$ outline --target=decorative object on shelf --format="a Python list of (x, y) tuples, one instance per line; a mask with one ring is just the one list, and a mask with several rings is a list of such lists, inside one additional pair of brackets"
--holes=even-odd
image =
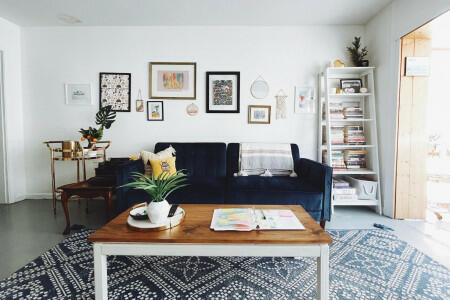
[(115, 121), (116, 116), (116, 112), (112, 110), (112, 106), (106, 106), (101, 108), (96, 114), (96, 124), (101, 126), (97, 129), (92, 127), (85, 129), (81, 128), (78, 132), (82, 134), (81, 141), (88, 141), (88, 149), (92, 148), (92, 143), (95, 143), (101, 140), (103, 136), (103, 129), (109, 129)]
[(113, 111), (120, 112), (131, 112), (131, 106), (130, 102), (131, 96), (131, 73), (100, 73), (99, 77), (100, 87), (100, 93), (99, 91), (100, 100), (99, 104), (100, 108), (107, 106), (111, 106)]
[(154, 99), (196, 99), (196, 62), (150, 62), (149, 67), (149, 98)]
[(314, 113), (316, 104), (315, 105), (314, 88), (312, 87), (297, 87), (296, 85), (294, 92), (294, 108), (295, 113)]
[(73, 105), (92, 105), (92, 93), (91, 84), (87, 83), (86, 84), (82, 83), (78, 84), (72, 83), (70, 83), (65, 85), (65, 96), (66, 104)]
[(361, 67), (369, 67), (369, 60), (362, 60), (361, 63)]
[(352, 42), (352, 46), (346, 48), (349, 53), (353, 64), (357, 67), (361, 67), (366, 64), (367, 64), (368, 67), (368, 61), (364, 59), (367, 56), (368, 52), (367, 47), (365, 47), (361, 48), (361, 37), (354, 37), (354, 41)]
[(362, 86), (362, 80), (358, 78), (356, 79), (340, 79), (340, 87), (343, 91), (345, 93), (352, 94), (356, 93), (360, 93), (360, 90)]
[(334, 61), (332, 66), (335, 67), (345, 67), (345, 65), (342, 61), (338, 59), (339, 60), (336, 60)]
[(275, 97), (276, 99), (276, 119), (286, 119), (286, 111), (287, 109), (286, 100), (288, 96), (285, 94), (284, 90), (281, 89), (277, 94)]
[(240, 72), (206, 72), (206, 113), (240, 113)]
[(251, 124), (270, 124), (271, 112), (271, 106), (259, 105), (249, 105), (248, 108), (248, 123)]
[(250, 91), (251, 91), (252, 96), (256, 99), (265, 99), (267, 96), (269, 92), (269, 88), (268, 83), (261, 77), (263, 76), (258, 76), (258, 78), (252, 83)]
[(186, 108), (186, 111), (189, 116), (195, 116), (197, 115), (199, 110), (198, 106), (194, 103), (189, 104)]
[(163, 102), (161, 101), (147, 101), (147, 120), (150, 121), (163, 121), (164, 119), (164, 113)]
[(429, 76), (429, 68), (430, 66), (429, 57), (405, 57), (405, 76)]
[(132, 177), (134, 181), (120, 187), (130, 187), (136, 189), (142, 189), (151, 196), (152, 200), (148, 205), (147, 212), (149, 218), (152, 223), (161, 223), (167, 220), (168, 214), (170, 209), (170, 205), (167, 201), (166, 198), (173, 192), (188, 185), (184, 183), (187, 179), (186, 175), (181, 172), (183, 171), (178, 171), (173, 175), (169, 176), (167, 172), (162, 172), (157, 178), (153, 176), (150, 178), (140, 173), (133, 173)]
[(144, 101), (142, 97), (141, 89), (139, 89), (138, 92), (138, 96), (136, 102), (136, 112), (143, 112), (144, 110)]
[(368, 89), (363, 87), (360, 88), (360, 93), (368, 93)]

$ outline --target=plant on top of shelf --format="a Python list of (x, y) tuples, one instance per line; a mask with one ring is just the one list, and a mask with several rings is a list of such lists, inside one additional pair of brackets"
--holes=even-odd
[(347, 51), (349, 52), (351, 59), (354, 65), (358, 67), (364, 66), (363, 62), (368, 53), (367, 47), (366, 46), (361, 49), (361, 37), (354, 37), (354, 40), (351, 47), (347, 47)]
[(82, 128), (78, 132), (82, 134), (81, 140), (83, 141), (87, 140), (89, 144), (88, 143), (88, 148), (91, 148), (92, 143), (97, 143), (95, 142), (100, 141), (103, 135), (103, 129), (109, 129), (114, 122), (116, 117), (116, 112), (112, 110), (112, 106), (103, 106), (96, 114), (96, 124), (101, 126), (98, 129), (90, 126), (87, 130)]

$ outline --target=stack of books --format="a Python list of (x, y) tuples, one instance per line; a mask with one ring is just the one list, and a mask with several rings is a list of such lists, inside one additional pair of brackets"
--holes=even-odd
[(346, 181), (342, 179), (333, 178), (333, 200), (336, 201), (347, 201), (358, 200), (356, 193), (356, 189), (351, 187), (349, 183), (349, 182)]
[(331, 126), (330, 131), (330, 141), (332, 145), (343, 145), (345, 144), (344, 137), (345, 137), (344, 132), (344, 126)]
[(365, 137), (364, 133), (363, 128), (361, 125), (347, 125), (349, 126), (345, 126), (344, 132), (345, 142), (346, 144), (351, 145), (361, 145), (365, 144)]
[(343, 109), (343, 112), (345, 119), (363, 119), (364, 117), (364, 115), (362, 109), (359, 107), (347, 107)]
[(365, 157), (367, 152), (364, 150), (345, 150), (344, 157), (345, 164), (348, 170), (349, 169), (362, 169), (366, 168), (366, 157)]
[(330, 115), (330, 119), (333, 120), (340, 120), (344, 119), (344, 115), (342, 103), (330, 102), (329, 105)]
[(330, 165), (333, 169), (333, 170), (337, 171), (341, 170), (345, 170), (347, 169), (344, 161), (344, 151), (331, 151), (331, 162), (332, 163), (328, 162), (327, 153), (327, 151), (324, 151), (323, 154), (323, 161)]

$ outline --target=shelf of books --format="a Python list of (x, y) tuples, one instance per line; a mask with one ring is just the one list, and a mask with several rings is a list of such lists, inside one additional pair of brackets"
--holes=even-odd
[(378, 148), (376, 124), (374, 77), (374, 67), (345, 67), (341, 68), (327, 68), (320, 76), (320, 96), (318, 138), (319, 142), (318, 156), (320, 161), (329, 164), (333, 169), (332, 210), (336, 206), (344, 205), (359, 206), (373, 206), (381, 215), (381, 197), (379, 181)]

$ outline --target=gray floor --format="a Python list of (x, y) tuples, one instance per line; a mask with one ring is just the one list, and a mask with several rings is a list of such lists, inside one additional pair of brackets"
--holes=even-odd
[[(58, 202), (56, 217), (52, 212), (50, 200), (26, 200), (15, 204), (7, 205), (0, 205), (0, 279), (5, 278), (9, 275), (64, 239), (62, 232), (65, 226), (65, 217)], [(450, 224), (431, 224), (421, 221), (394, 220), (380, 216), (367, 208), (337, 208), (331, 222), (327, 224), (327, 229), (372, 229), (372, 223), (381, 223), (393, 227), (399, 238), (406, 241), (441, 263), (450, 268)], [(92, 200), (89, 204), (89, 214), (85, 212), (86, 204), (83, 200), (79, 206), (78, 202), (70, 202), (71, 224), (83, 224), (88, 228), (97, 229), (106, 222), (104, 200)]]

